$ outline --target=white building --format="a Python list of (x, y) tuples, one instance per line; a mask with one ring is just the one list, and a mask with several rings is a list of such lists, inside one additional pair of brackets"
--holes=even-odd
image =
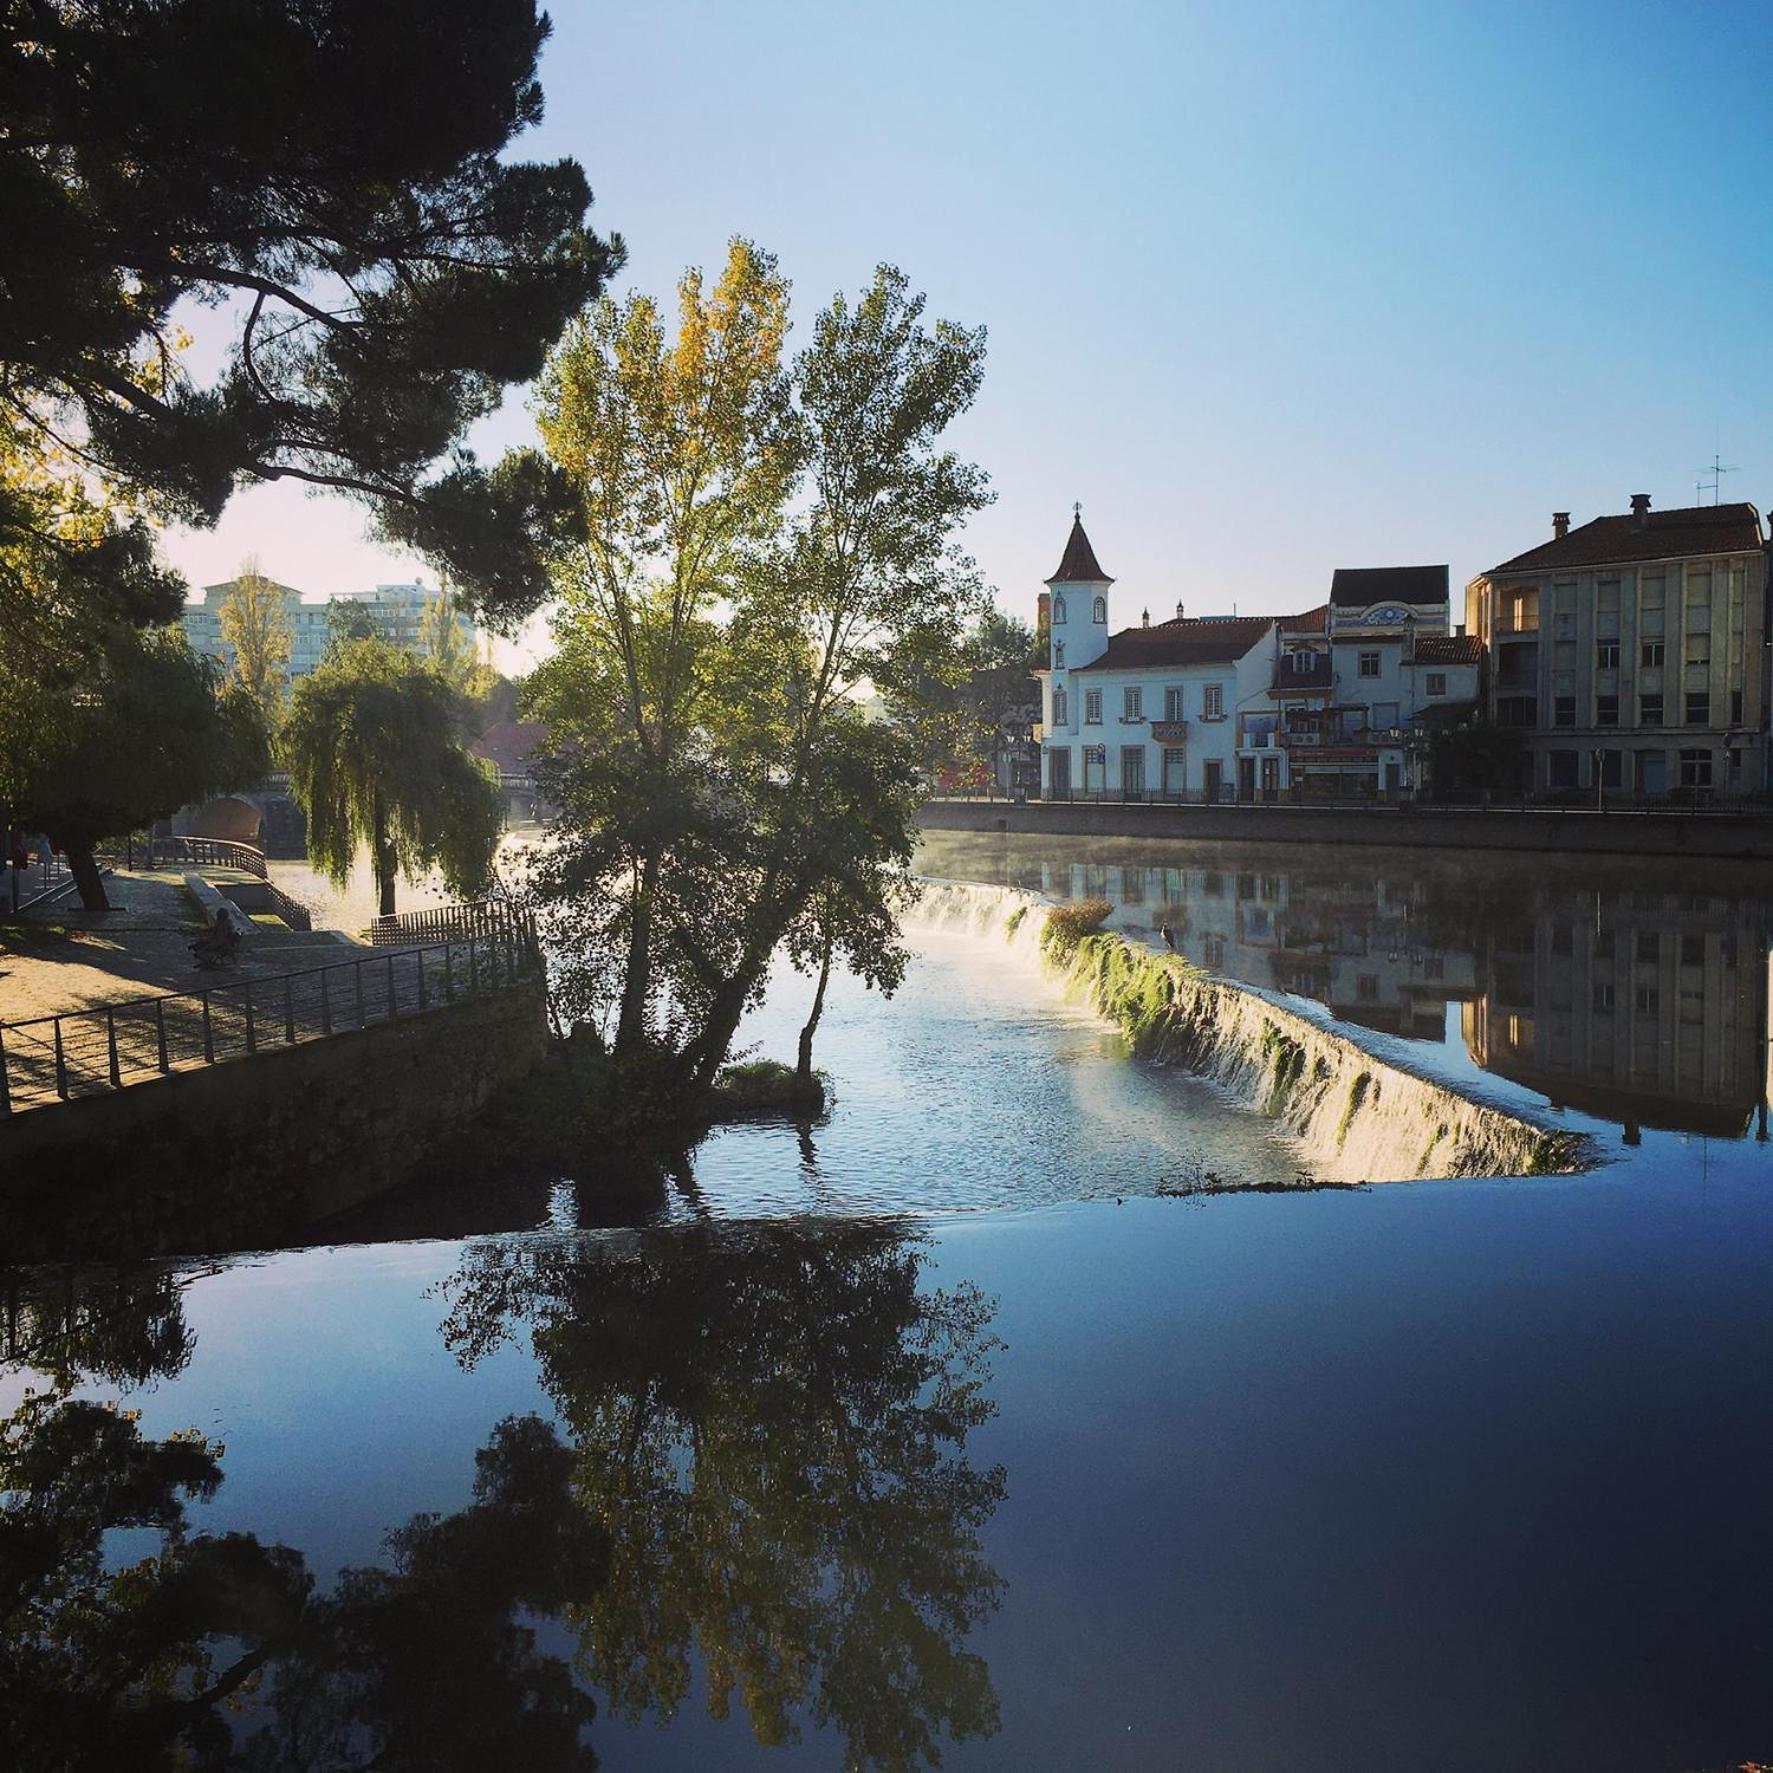
[[(324, 601), (307, 601), (297, 589), (273, 582), (273, 589), (281, 594), (291, 625), (293, 646), (286, 674), (293, 679), (311, 672), (321, 661), (334, 634), (327, 610), (332, 603), (350, 603), (363, 608), (382, 637), (408, 650), (421, 651), (425, 611), (443, 593), (417, 581), (405, 584), (385, 584), (367, 590), (336, 593)], [(220, 608), (236, 583), (232, 580), (204, 587), (186, 606), (180, 619), (193, 650), (232, 666), (232, 650), (221, 637)], [(456, 619), (468, 647), (476, 645), (476, 631), (468, 618), (458, 612)]]
[(1111, 578), (1103, 572), (1078, 518), (1048, 589), (1051, 643), (1043, 695), (1045, 735), (1041, 789), (1050, 798), (1164, 799), (1204, 802), (1393, 797), (1421, 787), (1426, 733), (1434, 724), (1469, 718), (1479, 706), (1482, 646), (1475, 640), (1447, 634), (1448, 570), (1445, 566), (1337, 570), (1327, 603), (1289, 617), (1186, 617), (1180, 604), (1173, 619), (1110, 632)]

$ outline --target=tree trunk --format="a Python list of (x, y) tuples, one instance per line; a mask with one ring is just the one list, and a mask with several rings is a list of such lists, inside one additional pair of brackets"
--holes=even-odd
[(84, 909), (88, 911), (104, 912), (111, 908), (98, 867), (91, 842), (64, 840), (63, 848)]
[(630, 1054), (644, 1032), (646, 1007), (650, 989), (650, 952), (652, 907), (659, 869), (659, 859), (655, 851), (646, 857), (636, 889), (625, 974), (614, 1047), (618, 1061)]
[(821, 1018), (831, 968), (832, 952), (832, 941), (827, 937), (823, 949), (820, 972), (810, 1015), (800, 1032), (799, 1041), (797, 1076), (801, 1087), (810, 1092), (814, 1085), (812, 1062), (813, 1039)]
[(385, 806), (379, 791), (372, 796), (372, 864), (379, 895), (379, 917), (395, 916), (396, 894), (396, 872), (394, 855), (387, 837), (387, 818)]

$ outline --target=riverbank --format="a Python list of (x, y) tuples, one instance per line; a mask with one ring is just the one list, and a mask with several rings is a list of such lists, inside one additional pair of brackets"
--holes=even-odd
[(1761, 861), (1773, 859), (1773, 816), (1558, 808), (1321, 807), (1286, 805), (1159, 805), (1111, 802), (1026, 802), (942, 800), (928, 802), (917, 814), (921, 830), (1068, 836), (1459, 849)]

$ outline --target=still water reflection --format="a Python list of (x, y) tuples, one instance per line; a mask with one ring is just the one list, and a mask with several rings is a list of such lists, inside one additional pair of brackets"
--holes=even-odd
[(1064, 898), (1104, 896), (1116, 904), (1118, 926), (1152, 937), (1167, 922), (1183, 955), (1214, 973), (1315, 1001), (1346, 1023), (1403, 1039), (1443, 1073), (1471, 1065), (1568, 1109), (1621, 1125), (1733, 1138), (1766, 1131), (1768, 943), (1773, 907), (1764, 869), (1745, 864), (1697, 864), (1321, 846), (1142, 844), (1132, 840), (1022, 838), (929, 833), (922, 860), (929, 873), (1002, 882)]

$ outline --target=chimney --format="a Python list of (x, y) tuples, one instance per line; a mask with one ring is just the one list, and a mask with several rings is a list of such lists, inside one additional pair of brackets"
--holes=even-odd
[(1147, 629), (1150, 625), (1150, 613), (1148, 608), (1141, 611), (1141, 626)]
[(1178, 601), (1176, 608), (1176, 619), (1181, 621), (1184, 617), (1184, 602)]
[(1633, 530), (1645, 530), (1648, 525), (1648, 517), (1651, 500), (1647, 493), (1636, 493), (1630, 497)]
[(1554, 512), (1552, 518), (1554, 539), (1563, 540), (1568, 535), (1570, 516), (1569, 512)]
[(1037, 629), (1049, 629), (1051, 624), (1051, 593), (1043, 589), (1037, 596)]

